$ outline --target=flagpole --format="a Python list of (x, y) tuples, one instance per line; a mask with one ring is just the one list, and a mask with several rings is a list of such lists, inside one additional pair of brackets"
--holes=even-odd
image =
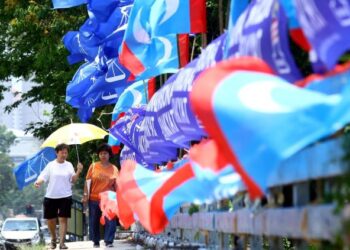
[[(146, 98), (146, 103), (148, 104), (149, 103), (148, 96), (148, 84), (146, 84), (144, 79), (143, 81), (142, 79), (145, 94)], [(147, 82), (148, 83), (149, 79)]]
[[(230, 18), (230, 11), (228, 11), (226, 15), (226, 21), (225, 19), (226, 24), (225, 22), (225, 27), (227, 30), (230, 22), (230, 20), (229, 22)], [(227, 7), (228, 8), (230, 8), (231, 4), (231, 0), (228, 0)]]
[(219, 22), (219, 26), (220, 34), (224, 33), (223, 32), (223, 12), (222, 14), (223, 10), (223, 5), (222, 0), (218, 0), (218, 6)]
[(80, 161), (78, 151), (78, 147), (76, 143), (75, 145), (76, 153), (77, 154), (78, 164)]
[(190, 61), (192, 61), (194, 56), (194, 51), (196, 43), (196, 39), (197, 37), (195, 34), (192, 46), (191, 56)]

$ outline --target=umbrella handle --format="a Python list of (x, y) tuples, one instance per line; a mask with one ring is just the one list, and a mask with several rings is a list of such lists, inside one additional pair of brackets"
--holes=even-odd
[(76, 143), (75, 145), (76, 153), (77, 154), (78, 164), (80, 161), (78, 151), (78, 147)]
[[(80, 161), (78, 151), (78, 147), (76, 143), (75, 146), (77, 156), (78, 164)], [(73, 121), (71, 117), (70, 122), (71, 120), (71, 124), (73, 124)]]

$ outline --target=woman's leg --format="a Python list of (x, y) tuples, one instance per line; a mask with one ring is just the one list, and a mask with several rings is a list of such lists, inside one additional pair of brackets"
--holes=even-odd
[(112, 244), (114, 240), (115, 236), (116, 228), (116, 220), (108, 220), (105, 216), (105, 229), (104, 240), (106, 244)]
[(55, 242), (56, 242), (56, 224), (57, 218), (53, 218), (55, 219), (47, 219), (47, 223), (49, 231), (51, 236), (51, 240)]
[(99, 221), (102, 213), (99, 207), (99, 202), (97, 201), (89, 201), (89, 232), (90, 240), (91, 240), (97, 245), (99, 244), (100, 238)]
[(59, 227), (60, 245), (60, 249), (67, 249), (67, 248), (64, 243), (65, 242), (65, 238), (67, 231), (67, 222), (69, 217), (70, 219), (71, 215), (72, 197), (67, 197), (65, 198), (61, 198), (57, 200), (59, 204), (59, 211), (58, 215), (59, 221)]
[(60, 246), (63, 246), (65, 241), (65, 237), (67, 232), (67, 222), (68, 218), (63, 217), (59, 217), (59, 228), (60, 242)]

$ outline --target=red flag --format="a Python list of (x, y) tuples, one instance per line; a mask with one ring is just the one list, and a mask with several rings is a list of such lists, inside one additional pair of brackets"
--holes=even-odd
[[(126, 229), (128, 229), (135, 221), (134, 217), (133, 212), (130, 207), (127, 201), (124, 199), (120, 190), (120, 188), (119, 187), (117, 190), (117, 194), (118, 212), (118, 216), (120, 224)], [(117, 180), (117, 185), (118, 187), (120, 186), (119, 181), (119, 177)]]
[(189, 35), (187, 34), (182, 34), (178, 35), (178, 41), (179, 55), (180, 67), (182, 67), (186, 66), (189, 62)]
[(106, 191), (99, 194), (100, 198), (100, 208), (102, 212), (101, 219), (100, 217), (100, 222), (103, 226), (105, 223), (105, 216), (108, 220), (112, 220), (116, 218), (118, 214), (118, 208), (116, 196), (116, 193), (112, 191)]
[(156, 91), (156, 79), (154, 78), (150, 78), (148, 81), (148, 101), (150, 100)]
[(206, 19), (207, 21), (206, 14), (206, 1), (204, 0), (191, 0), (190, 3), (190, 16), (191, 24), (190, 22), (191, 28), (191, 33), (205, 33), (207, 30), (207, 26)]

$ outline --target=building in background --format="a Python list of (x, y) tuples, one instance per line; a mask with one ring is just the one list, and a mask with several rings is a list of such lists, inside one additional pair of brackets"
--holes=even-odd
[(48, 121), (50, 118), (49, 114), (51, 113), (52, 106), (50, 105), (38, 102), (34, 103), (30, 106), (25, 103), (23, 103), (9, 113), (5, 113), (5, 107), (14, 103), (22, 98), (22, 94), (30, 90), (35, 84), (35, 83), (16, 78), (12, 78), (9, 82), (1, 82), (0, 84), (9, 87), (9, 91), (4, 93), (4, 99), (0, 103), (0, 125), (5, 125), (7, 129), (13, 132), (16, 137), (15, 144), (11, 146), (9, 154), (13, 161), (15, 166), (29, 158), (40, 150), (41, 141), (35, 138), (29, 133), (25, 133), (24, 131), (28, 126), (32, 122)]
[(24, 131), (10, 128), (11, 129), (7, 129), (10, 131), (16, 136), (15, 143), (10, 147), (10, 151), (9, 155), (11, 158), (15, 166), (19, 165), (22, 162), (29, 158), (35, 154), (39, 151), (40, 151), (40, 146), (42, 142), (29, 133), (25, 133)]

